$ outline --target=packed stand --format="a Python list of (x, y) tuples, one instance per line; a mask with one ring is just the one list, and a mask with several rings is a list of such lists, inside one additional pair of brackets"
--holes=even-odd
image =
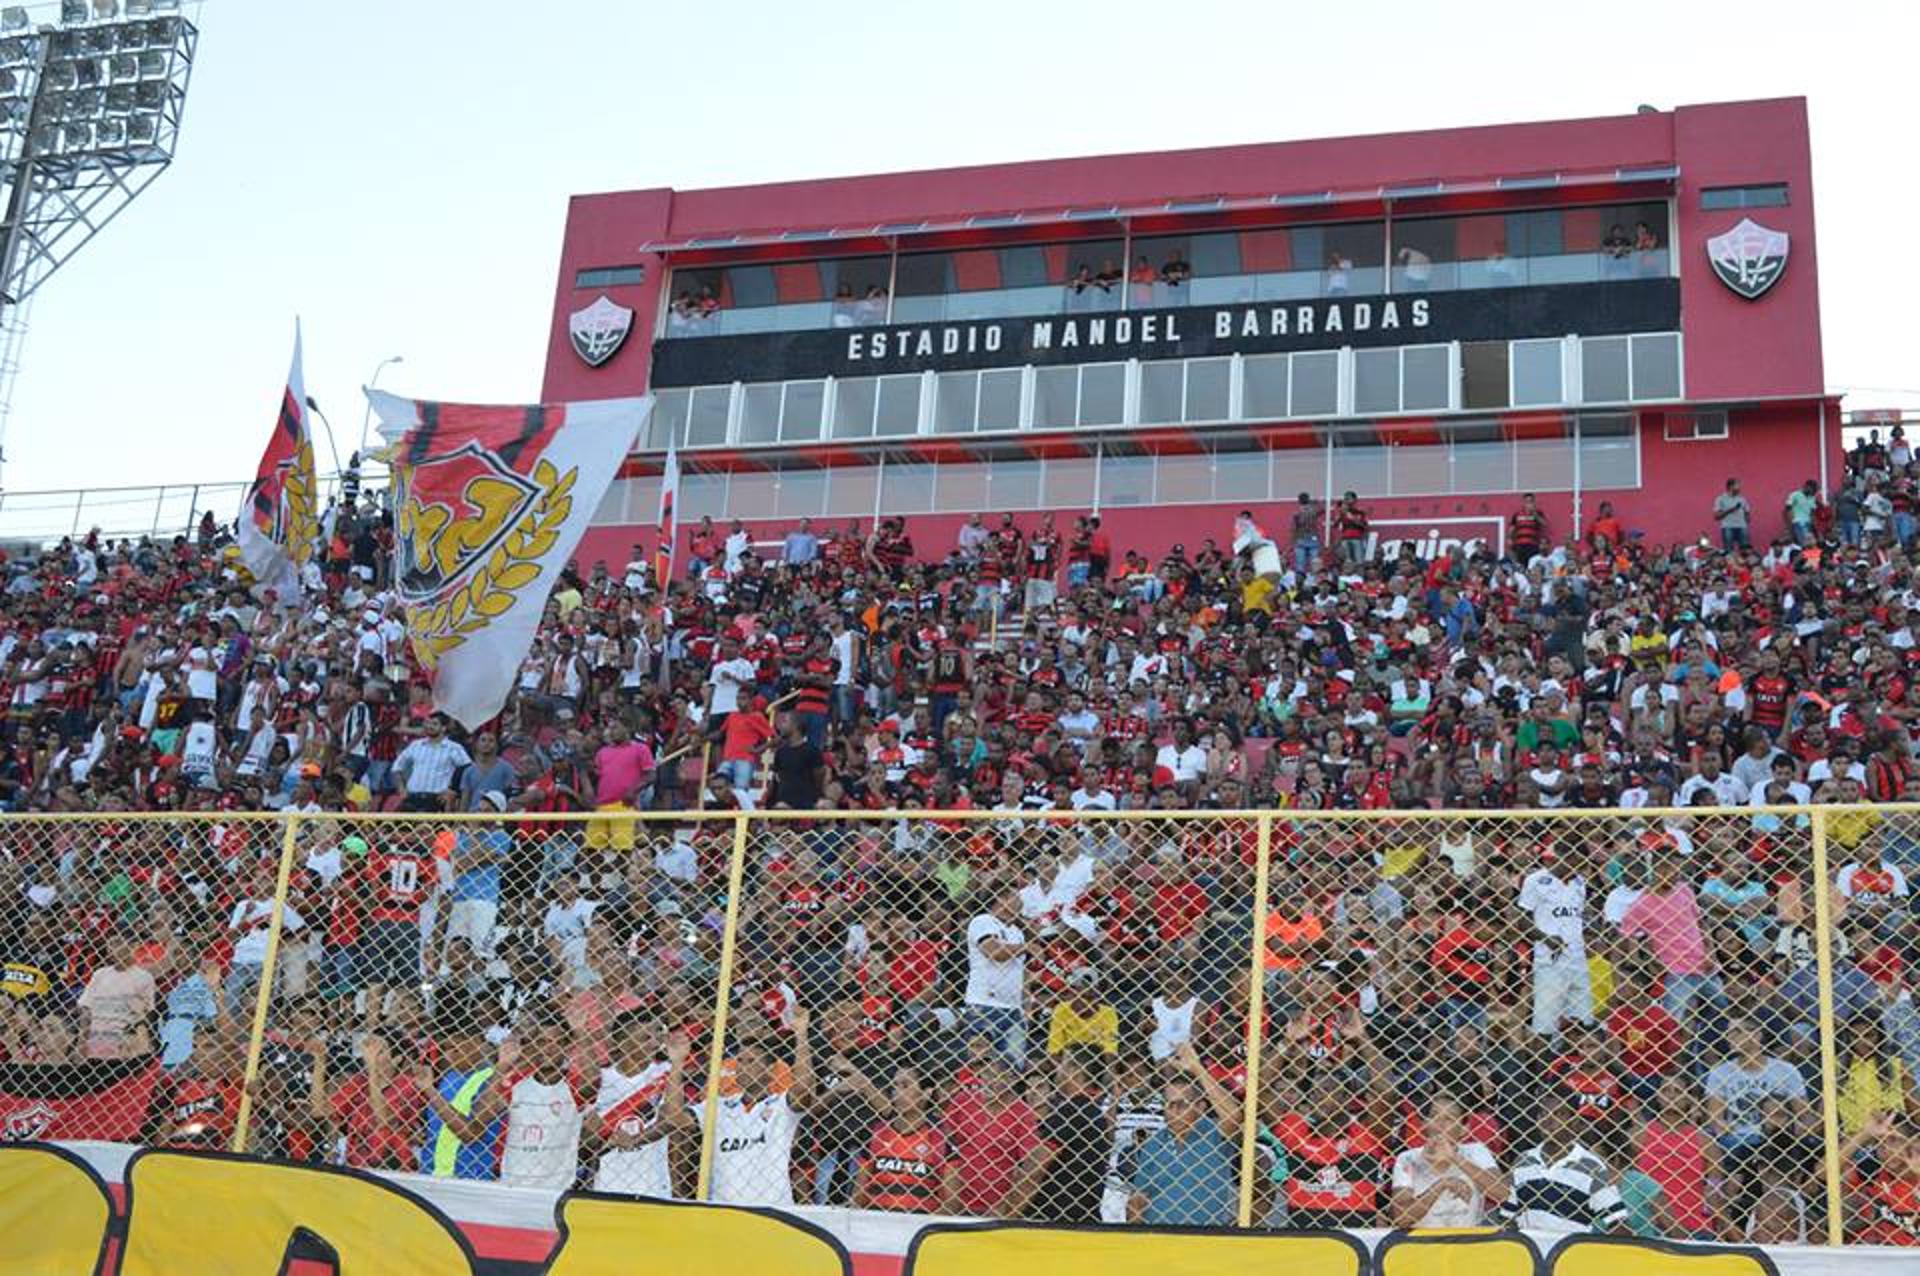
[[(1838, 1107), (1848, 1239), (1911, 1244), (1920, 1233), (1920, 1016), (1914, 1007), (1916, 814), (1875, 808), (1920, 795), (1910, 747), (1914, 661), (1910, 455), (1901, 439), (1853, 453), (1841, 489), (1786, 494), (1783, 538), (1753, 545), (1754, 506), (1733, 482), (1701, 516), (1718, 540), (1648, 547), (1606, 505), (1575, 535), (1526, 501), (1493, 551), (1375, 560), (1363, 502), (1247, 513), (1229, 545), (1116, 555), (1097, 517), (971, 520), (951, 546), (915, 546), (903, 519), (756, 544), (743, 526), (690, 528), (669, 591), (654, 587), (649, 557), (565, 575), (501, 719), (469, 734), (434, 714), (385, 579), (391, 537), (376, 508), (341, 508), (298, 609), (251, 598), (211, 522), (174, 544), (74, 542), (9, 567), (0, 650), (10, 711), (0, 797), (14, 813), (94, 813), (93, 821), (9, 821), (0, 873), (0, 1091), (9, 1138), (59, 1132), (76, 1097), (118, 1106), (125, 1140), (220, 1147), (232, 1142), (261, 986), (269, 1011), (246, 1140), (252, 1153), (552, 1190), (572, 1187), (741, 1202), (1115, 1223), (1352, 1227), (1513, 1222), (1531, 1229), (1790, 1242), (1824, 1235), (1826, 1201), (1811, 820), (1778, 808), (1828, 802)], [(274, 969), (267, 954), (285, 826), (270, 811), (301, 816)], [(735, 937), (723, 1057), (714, 1065), (716, 991), (730, 916)], [(738, 811), (810, 813), (748, 823), (738, 899), (729, 888)]]

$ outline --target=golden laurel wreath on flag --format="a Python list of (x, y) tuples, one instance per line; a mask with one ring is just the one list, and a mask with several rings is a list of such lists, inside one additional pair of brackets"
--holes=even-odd
[(310, 442), (303, 442), (283, 476), (281, 504), (286, 555), (296, 568), (303, 567), (311, 557), (319, 536), (319, 521), (316, 508), (316, 496), (313, 485), (314, 461)]
[[(578, 473), (577, 468), (563, 472), (544, 458), (536, 464), (530, 479), (541, 490), (488, 556), (477, 563), (460, 586), (432, 604), (408, 608), (408, 640), (425, 668), (434, 668), (442, 656), (458, 648), (515, 605), (522, 590), (539, 578), (542, 560), (552, 549), (573, 508), (572, 492)], [(485, 543), (491, 536), (486, 514), (442, 526), (438, 537), (450, 537), (454, 543)], [(410, 492), (403, 506), (403, 519), (416, 526), (422, 521), (423, 510)]]

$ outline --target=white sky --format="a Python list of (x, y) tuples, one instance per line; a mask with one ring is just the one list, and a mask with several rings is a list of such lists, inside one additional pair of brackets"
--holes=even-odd
[(296, 312), (305, 322), (307, 387), (335, 423), (343, 459), (359, 435), (362, 383), (382, 357), (404, 355), (381, 385), (418, 397), (510, 402), (537, 396), (568, 195), (666, 184), (683, 188), (912, 168), (1630, 112), (1634, 107), (1799, 94), (1810, 98), (1828, 384), (1856, 407), (1920, 404), (1911, 245), (1920, 208), (1920, 158), (1911, 72), (1920, 16), (1916, 3), (1528, 3), (1214, 3), (1077, 5), (976, 0), (959, 5), (435, 0), (210, 0), (176, 165), (38, 294), (6, 439), (6, 490), (242, 479), (250, 475), (279, 399)]

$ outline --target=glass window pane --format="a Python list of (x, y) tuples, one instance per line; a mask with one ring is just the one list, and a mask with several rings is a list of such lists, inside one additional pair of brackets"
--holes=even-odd
[(982, 372), (980, 384), (977, 429), (983, 431), (993, 430), (1004, 431), (1018, 430), (1019, 424), (1023, 373), (1018, 369)]
[(1217, 500), (1262, 501), (1268, 499), (1269, 467), (1267, 453), (1256, 451), (1217, 453), (1214, 459), (1214, 495)]
[(781, 439), (785, 441), (819, 439), (825, 400), (825, 382), (820, 380), (789, 382), (786, 387), (782, 414)]
[(1573, 453), (1571, 439), (1523, 439), (1515, 441), (1516, 457), (1515, 487), (1522, 491), (1571, 490), (1573, 475)]
[(1179, 503), (1204, 503), (1212, 499), (1212, 456), (1203, 453), (1195, 455), (1169, 455), (1158, 458), (1155, 503), (1161, 505)]
[(1153, 503), (1153, 457), (1107, 457), (1100, 460), (1100, 500), (1103, 507), (1127, 505), (1145, 505)]
[(870, 437), (873, 432), (873, 421), (877, 395), (875, 378), (847, 378), (836, 383), (832, 437), (837, 438), (853, 438)]
[(1452, 448), (1451, 491), (1455, 493), (1505, 492), (1514, 490), (1514, 459), (1513, 444), (1502, 439), (1495, 441), (1455, 442)]
[(1514, 405), (1558, 404), (1563, 401), (1561, 369), (1561, 343), (1557, 339), (1521, 341), (1512, 343), (1512, 399)]
[(1243, 418), (1252, 420), (1283, 418), (1288, 414), (1288, 356), (1284, 354), (1251, 356), (1243, 359)]
[(921, 383), (921, 377), (915, 374), (883, 377), (880, 381), (876, 434), (896, 436), (917, 434)]
[(1446, 410), (1449, 406), (1450, 351), (1443, 346), (1405, 348), (1402, 355), (1402, 410)]
[(682, 521), (695, 520), (703, 516), (723, 517), (725, 513), (727, 474), (683, 474), (680, 487), (680, 511), (675, 516)]
[(889, 462), (884, 468), (882, 479), (881, 510), (883, 514), (902, 514), (928, 512), (933, 509), (933, 502), (936, 465), (923, 463), (897, 464)]
[(1072, 428), (1077, 418), (1077, 392), (1079, 369), (1074, 367), (1050, 367), (1037, 369), (1033, 426), (1038, 429)]
[(945, 512), (971, 512), (989, 510), (987, 466), (982, 464), (952, 463), (942, 462), (937, 467), (935, 508)]
[(724, 445), (727, 440), (727, 419), (732, 386), (698, 388), (693, 393), (687, 431), (688, 446)]
[(741, 443), (768, 443), (778, 440), (783, 385), (779, 383), (766, 384), (752, 384), (744, 387), (741, 432)]
[(728, 486), (727, 499), (727, 513), (729, 518), (763, 518), (777, 503), (779, 473), (770, 471), (743, 471), (732, 473)]
[(1289, 449), (1276, 449), (1271, 454), (1272, 465), (1271, 484), (1272, 500), (1294, 503), (1300, 493), (1308, 493), (1319, 499), (1324, 497), (1327, 477), (1327, 453), (1323, 446)]
[(1635, 335), (1631, 339), (1632, 388), (1634, 399), (1678, 398), (1681, 394), (1679, 369), (1680, 349), (1678, 334)]
[(664, 450), (670, 441), (683, 442), (690, 392), (683, 388), (657, 391), (648, 427), (648, 448)]
[(1390, 465), (1387, 448), (1375, 444), (1342, 442), (1336, 445), (1334, 452), (1332, 489), (1336, 496), (1350, 490), (1362, 497), (1384, 496), (1390, 493)]
[(878, 479), (878, 467), (862, 465), (828, 470), (828, 514), (850, 518), (867, 518), (873, 516)]
[(1140, 369), (1140, 390), (1139, 423), (1144, 424), (1168, 424), (1178, 422), (1181, 418), (1185, 362), (1180, 360), (1144, 362)]
[(1509, 405), (1509, 347), (1506, 341), (1466, 342), (1462, 346), (1462, 408), (1500, 408)]
[(1451, 481), (1448, 446), (1442, 445), (1423, 445), (1396, 445), (1390, 449), (1392, 495), (1397, 496), (1414, 496), (1444, 494), (1450, 490)]
[(1335, 350), (1292, 355), (1291, 416), (1332, 415), (1338, 410), (1338, 354)]
[(1354, 410), (1359, 413), (1396, 412), (1400, 407), (1399, 376), (1399, 349), (1357, 350), (1354, 356), (1355, 377)]
[(1125, 383), (1125, 364), (1107, 364), (1087, 366), (1081, 369), (1080, 398), (1078, 420), (1079, 425), (1103, 425), (1120, 423), (1123, 418)]
[(1581, 438), (1581, 481), (1584, 488), (1626, 488), (1639, 486), (1637, 440), (1631, 436), (1624, 438)]
[(937, 376), (934, 427), (937, 433), (965, 433), (974, 430), (976, 401), (980, 377), (976, 371), (941, 373)]
[(1626, 337), (1584, 338), (1581, 343), (1582, 363), (1582, 399), (1586, 402), (1625, 402), (1629, 397), (1628, 346)]
[(659, 511), (660, 490), (662, 485), (661, 476), (656, 475), (637, 478), (627, 481), (627, 500), (623, 516), (619, 521), (626, 522), (657, 524)]
[(824, 512), (828, 483), (828, 472), (823, 470), (795, 470), (780, 473), (775, 506), (776, 513), (781, 517), (819, 516)]
[(1094, 497), (1096, 463), (1091, 459), (1060, 458), (1046, 460), (1043, 467), (1044, 507), (1058, 509), (1092, 506)]
[(1041, 500), (1041, 462), (1029, 460), (996, 460), (990, 464), (988, 498), (985, 502), (963, 507), (968, 510), (983, 509), (998, 511), (1040, 508), (1044, 504)]
[(1231, 374), (1231, 360), (1224, 358), (1189, 360), (1187, 372), (1184, 419), (1188, 421), (1224, 421), (1229, 416), (1229, 390)]

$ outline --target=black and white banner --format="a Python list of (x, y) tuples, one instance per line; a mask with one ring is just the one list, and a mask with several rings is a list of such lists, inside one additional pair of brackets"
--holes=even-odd
[(1121, 312), (1113, 311), (661, 340), (655, 344), (651, 382), (655, 388), (827, 376), (846, 377), (931, 370), (1087, 363), (1129, 359), (1163, 359), (1285, 351), (1665, 331), (1679, 327), (1679, 283), (1671, 277), (1555, 286), (1332, 297)]

